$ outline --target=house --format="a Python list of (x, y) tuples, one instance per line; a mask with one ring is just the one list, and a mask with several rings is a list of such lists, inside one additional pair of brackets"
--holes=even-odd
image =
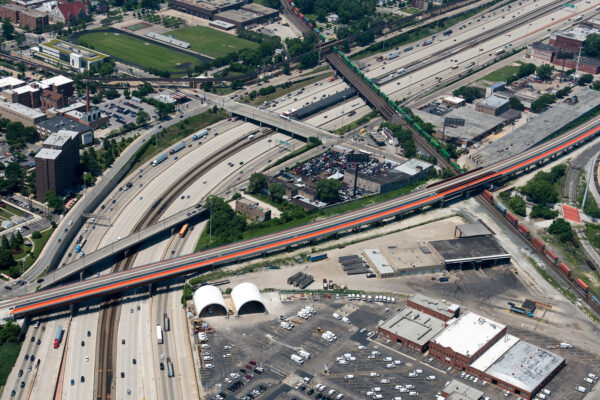
[(60, 22), (66, 25), (69, 25), (82, 18), (86, 15), (86, 12), (84, 4), (81, 1), (77, 0), (72, 2), (60, 1), (57, 3), (57, 7), (52, 10), (50, 14), (51, 19), (55, 22)]

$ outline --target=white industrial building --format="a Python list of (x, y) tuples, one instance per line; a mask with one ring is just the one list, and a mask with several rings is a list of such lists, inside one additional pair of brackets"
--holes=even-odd
[(253, 313), (264, 313), (266, 309), (259, 290), (257, 286), (252, 283), (244, 282), (237, 285), (231, 292), (231, 296), (233, 303), (238, 315)]
[(194, 292), (193, 299), (195, 307), (199, 317), (213, 316), (218, 315), (227, 315), (227, 309), (223, 295), (220, 289), (215, 286), (209, 285), (201, 287)]

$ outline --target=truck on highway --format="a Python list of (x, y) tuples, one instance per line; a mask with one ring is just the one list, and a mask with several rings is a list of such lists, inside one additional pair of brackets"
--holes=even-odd
[(55, 349), (58, 348), (63, 336), (64, 332), (62, 325), (58, 325), (54, 340), (54, 347)]
[(179, 237), (182, 238), (184, 237), (187, 232), (188, 228), (189, 228), (189, 224), (184, 224), (179, 233)]
[(204, 129), (193, 135), (192, 140), (195, 141), (203, 138), (207, 136), (208, 134), (208, 130), (206, 129)]
[(296, 354), (292, 354), (291, 357), (291, 359), (297, 363), (297, 364), (302, 365), (304, 361), (304, 359), (300, 356)]
[(172, 378), (173, 376), (174, 378), (174, 371), (172, 362), (170, 358), (168, 356), (167, 361), (167, 365), (168, 377)]
[(165, 153), (164, 153), (151, 162), (151, 163), (152, 166), (156, 166), (164, 161), (168, 158), (168, 155)]
[(163, 344), (163, 335), (162, 328), (160, 325), (156, 325), (157, 339), (157, 343), (159, 344)]
[(169, 154), (172, 155), (178, 152), (184, 148), (185, 148), (185, 142), (182, 142), (176, 145), (170, 150)]
[(506, 52), (505, 51), (504, 49), (500, 49), (496, 51), (495, 54), (497, 56), (502, 54)]
[(86, 244), (87, 240), (88, 239), (85, 239), (77, 245), (75, 249), (75, 253), (80, 253), (84, 245)]
[(388, 62), (390, 60), (392, 60), (399, 57), (400, 53), (399, 51), (395, 51), (395, 52), (390, 53), (387, 58)]
[(165, 331), (169, 331), (170, 329), (170, 321), (168, 316), (167, 313), (164, 313), (163, 318), (163, 326)]
[(429, 40), (424, 41), (422, 45), (424, 47), (433, 43), (433, 40), (431, 39), (427, 39)]

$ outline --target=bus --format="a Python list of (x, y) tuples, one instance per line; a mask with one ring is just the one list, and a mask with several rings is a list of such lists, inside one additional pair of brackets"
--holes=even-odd
[(157, 339), (157, 343), (159, 344), (163, 344), (163, 337), (162, 328), (160, 325), (156, 325)]
[(184, 224), (179, 233), (179, 237), (182, 238), (184, 237), (187, 232), (188, 228), (189, 228), (189, 224)]
[(503, 54), (505, 51), (504, 49), (500, 49), (495, 52), (496, 56)]

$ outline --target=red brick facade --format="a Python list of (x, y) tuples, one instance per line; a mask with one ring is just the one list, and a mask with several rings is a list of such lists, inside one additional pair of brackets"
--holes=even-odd
[(407, 306), (431, 316), (432, 316), (445, 322), (455, 317), (457, 317), (457, 314), (452, 315), (454, 316), (450, 316), (437, 312), (437, 311), (419, 304), (412, 302), (409, 298), (407, 301)]
[(468, 356), (456, 353), (455, 351), (450, 348), (443, 347), (433, 341), (429, 345), (429, 355), (447, 364), (463, 371), (470, 371), (469, 365), (502, 337), (506, 334), (506, 327), (504, 327), (490, 340), (475, 353)]
[(42, 28), (48, 24), (48, 15), (34, 10), (30, 10), (24, 7), (12, 4), (6, 4), (1, 6), (0, 7), (0, 18), (4, 19), (8, 19), (13, 23), (28, 27), (32, 30), (35, 30), (38, 26)]

